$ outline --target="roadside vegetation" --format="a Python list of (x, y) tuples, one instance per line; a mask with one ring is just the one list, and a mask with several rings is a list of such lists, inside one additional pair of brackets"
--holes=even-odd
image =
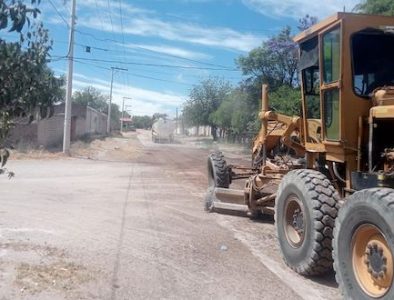
[[(241, 56), (236, 60), (236, 65), (242, 72), (244, 79), (235, 86), (219, 78), (211, 78), (203, 80), (192, 88), (188, 99), (183, 108), (183, 117), (186, 124), (190, 126), (210, 126), (212, 130), (212, 136), (214, 140), (220, 139), (230, 142), (249, 143), (260, 127), (258, 116), (260, 110), (261, 88), (262, 82), (270, 85), (270, 102), (272, 110), (289, 115), (299, 115), (301, 106), (301, 94), (297, 67), (298, 61), (298, 47), (292, 40), (294, 33), (289, 26), (285, 26), (278, 34), (263, 42), (261, 46), (251, 50), (247, 55)], [(394, 0), (368, 0), (359, 2), (352, 11), (359, 13), (378, 14), (394, 16)], [(308, 15), (299, 20), (298, 31), (304, 31), (318, 21), (316, 17)]]
[(6, 41), (0, 37), (0, 59), (1, 63), (0, 82), (0, 107), (0, 173), (7, 173), (12, 176), (4, 167), (9, 155), (5, 142), (11, 128), (19, 122), (29, 123), (36, 119), (51, 117), (53, 104), (62, 99), (63, 93), (61, 88), (65, 79), (55, 77), (53, 72), (47, 65), (50, 59), (49, 53), (52, 45), (48, 32), (38, 17), (40, 13), (38, 7), (40, 0), (32, 0), (30, 1), (0, 1), (0, 31), (8, 31), (12, 36), (11, 41)]
[[(233, 142), (248, 142), (255, 134), (259, 127), (258, 114), (260, 110), (261, 84), (266, 82), (270, 87), (271, 109), (283, 113), (291, 115), (299, 114), (301, 102), (300, 95), (300, 84), (297, 71), (298, 55), (297, 45), (292, 40), (293, 34), (290, 27), (286, 26), (278, 34), (263, 42), (262, 45), (252, 50), (247, 54), (236, 59), (236, 64), (244, 76), (244, 80), (235, 86), (219, 78), (211, 78), (202, 81), (192, 88), (187, 101), (183, 109), (183, 116), (187, 124), (193, 126), (210, 126), (213, 140), (222, 139)], [(317, 22), (317, 18), (308, 15), (299, 20), (299, 29), (304, 30)]]
[[(298, 114), (300, 105), (300, 85), (297, 72), (297, 47), (292, 41), (293, 31), (287, 26), (281, 30), (279, 34), (263, 42), (261, 46), (238, 58), (235, 63), (244, 76), (244, 80), (237, 85), (233, 85), (219, 78), (208, 78), (193, 87), (183, 110), (183, 118), (186, 124), (192, 126), (209, 125), (212, 129), (212, 135), (215, 140), (220, 138), (240, 142), (248, 141), (256, 132), (259, 126), (258, 114), (261, 95), (261, 83), (269, 83), (272, 109), (289, 115)], [(39, 6), (41, 0), (0, 0), (0, 32), (7, 32), (7, 40), (0, 37), (0, 164), (0, 173), (8, 173), (4, 167), (9, 155), (6, 142), (11, 128), (19, 123), (28, 123), (52, 116), (54, 104), (64, 101), (64, 78), (55, 76), (48, 64), (51, 60), (50, 52), (53, 46), (48, 31), (41, 22)], [(90, 106), (106, 114), (108, 108), (106, 104), (108, 97), (91, 87), (87, 87), (73, 94), (73, 101)], [(361, 2), (354, 8), (355, 12), (389, 15), (394, 15), (394, 0), (367, 0)], [(156, 114), (152, 116), (134, 116), (135, 128), (150, 128), (155, 119), (164, 115)], [(318, 21), (315, 17), (307, 16), (300, 20), (298, 30), (304, 30)], [(113, 121), (118, 121), (121, 114), (118, 105), (112, 104)]]
[(151, 129), (152, 126), (155, 121), (160, 118), (164, 118), (164, 119), (168, 118), (168, 115), (164, 113), (156, 113), (151, 116), (146, 115), (142, 116), (133, 116), (133, 124), (135, 128), (140, 129)]

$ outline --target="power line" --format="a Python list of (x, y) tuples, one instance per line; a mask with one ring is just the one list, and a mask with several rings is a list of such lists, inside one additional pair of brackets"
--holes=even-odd
[[(177, 84), (182, 85), (191, 86), (194, 84), (190, 83), (184, 83), (171, 80), (153, 77), (151, 76), (128, 72), (121, 72), (124, 73), (128, 78), (128, 75), (159, 81), (168, 82)], [(111, 70), (109, 67), (105, 67), (91, 62), (85, 62), (74, 58), (74, 62), (85, 65), (90, 66), (92, 66), (99, 69), (106, 70), (106, 71)], [(138, 71), (164, 75), (171, 76), (176, 75), (174, 74), (161, 72), (157, 72), (157, 71), (152, 72), (148, 70), (136, 70)], [(191, 77), (200, 79), (204, 76), (197, 76), (185, 74), (186, 77)], [(241, 78), (235, 77), (222, 77), (231, 80), (238, 80)], [(127, 77), (127, 82), (129, 82), (129, 80)]]
[[(100, 11), (100, 9), (99, 11), (97, 0), (95, 0), (95, 6), (97, 14), (98, 16)], [(103, 23), (102, 18), (98, 18), (100, 19), (101, 27), (101, 29), (104, 30), (104, 26)]]
[[(227, 68), (231, 69), (231, 67), (224, 66), (222, 65), (209, 63), (197, 60), (187, 58), (172, 54), (165, 53), (158, 51), (139, 46), (135, 46), (134, 48), (141, 49), (150, 52), (156, 53), (162, 55), (168, 56), (187, 61), (201, 64), (213, 66), (223, 68)], [(112, 42), (119, 43), (119, 41), (112, 39), (104, 38), (106, 39), (99, 38), (94, 35), (90, 33), (86, 32), (76, 29), (76, 33), (77, 32), (83, 35), (89, 36), (98, 41), (107, 42)], [(123, 27), (122, 29), (122, 36), (123, 34)], [(125, 48), (125, 45), (123, 41), (123, 45)], [(109, 50), (112, 51), (117, 51), (115, 50)]]
[(112, 33), (114, 34), (113, 26), (112, 15), (111, 11), (110, 0), (107, 0), (108, 12), (110, 20)]
[[(210, 66), (229, 69), (233, 69), (231, 67), (218, 64), (214, 64), (206, 62), (191, 59), (179, 56), (161, 52), (142, 47), (138, 46), (135, 47), (135, 48), (162, 55), (179, 59), (186, 61), (200, 64)], [(91, 49), (95, 49), (107, 52), (123, 52), (124, 54), (124, 50), (118, 50), (103, 48), (91, 46), (86, 44), (76, 43), (74, 44), (84, 47), (90, 47)], [(143, 53), (136, 52), (137, 54), (142, 55), (143, 55), (155, 58), (159, 58), (160, 57), (156, 55), (156, 56)], [(67, 43), (64, 41), (56, 41), (54, 42), (63, 43)], [(85, 34), (91, 36), (93, 36), (91, 34), (87, 33)], [(110, 39), (105, 39), (109, 41), (115, 41)], [(75, 30), (80, 33), (82, 33), (78, 30)], [(104, 40), (100, 39), (98, 40), (102, 41)]]
[(92, 66), (93, 66), (100, 69), (107, 70), (111, 70), (110, 68), (101, 66), (96, 64), (89, 63), (78, 60), (74, 58), (74, 62), (85, 65)]
[(157, 53), (163, 55), (180, 59), (191, 62), (207, 65), (224, 68), (231, 68), (222, 65), (214, 64), (209, 63), (196, 60), (183, 57), (171, 54), (165, 53), (158, 51), (139, 46), (137, 46), (134, 48), (142, 49), (146, 51)]
[[(75, 57), (74, 59), (90, 61), (109, 63), (114, 63), (126, 65), (138, 65), (152, 67), (176, 68), (185, 69), (209, 70), (220, 71), (225, 71), (238, 72), (241, 71), (237, 69), (217, 68), (202, 67), (194, 66), (171, 65), (165, 64), (157, 64), (145, 63), (131, 62), (115, 60), (111, 60), (99, 59), (91, 58)], [(53, 56), (54, 57), (56, 57), (63, 58), (58, 56)]]
[[(97, 47), (88, 45), (89, 44), (83, 44), (75, 42), (74, 44), (82, 47), (91, 47), (89, 48), (94, 49), (106, 52), (110, 51), (112, 52), (116, 52), (116, 50), (115, 50), (104, 48)], [(56, 40), (53, 42), (58, 43), (68, 44), (68, 42), (59, 40)]]
[(130, 75), (142, 78), (149, 79), (157, 81), (166, 82), (182, 85), (187, 86), (191, 86), (194, 84), (188, 83), (184, 83), (170, 80), (162, 79), (157, 78), (143, 75), (139, 74), (138, 74), (127, 72), (127, 74), (131, 74)]
[(122, 0), (119, 0), (119, 5), (120, 19), (121, 29), (122, 37), (123, 49), (124, 55), (126, 58), (125, 43), (124, 31), (123, 22), (123, 17), (122, 4)]
[(99, 38), (90, 33), (86, 32), (76, 29), (77, 30), (74, 30), (80, 34), (84, 35), (89, 36), (98, 41), (107, 42), (113, 42), (118, 43), (120, 42), (114, 39), (105, 38), (103, 39), (104, 38)]
[[(148, 76), (131, 72), (127, 71), (123, 71), (122, 73), (126, 74), (124, 75), (129, 75), (141, 78), (149, 79), (157, 81), (174, 83), (175, 84), (183, 85), (187, 86), (191, 86), (194, 84), (188, 83), (184, 83), (171, 80), (164, 79)], [(102, 67), (102, 66), (96, 64), (88, 63), (75, 59), (74, 61), (81, 64), (88, 65), (101, 69), (106, 70), (111, 70), (111, 68)]]
[(69, 29), (70, 27), (70, 26), (66, 19), (64, 17), (57, 8), (52, 1), (53, 0), (49, 0), (49, 1), (51, 5), (54, 9), (56, 12), (60, 17), (66, 25)]

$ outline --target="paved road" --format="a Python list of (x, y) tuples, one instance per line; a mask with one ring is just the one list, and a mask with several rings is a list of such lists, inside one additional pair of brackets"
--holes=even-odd
[[(307, 279), (297, 275), (285, 267), (280, 257), (273, 224), (269, 221), (253, 222), (246, 218), (204, 213), (203, 198), (206, 186), (205, 160), (209, 150), (188, 144), (168, 145), (151, 143), (145, 131), (126, 139), (114, 139), (102, 143), (100, 150), (82, 158), (10, 161), (8, 167), (18, 175), (10, 181), (0, 177), (0, 299), (340, 299), (333, 276), (321, 279)], [(234, 159), (239, 155), (232, 151), (227, 154)]]

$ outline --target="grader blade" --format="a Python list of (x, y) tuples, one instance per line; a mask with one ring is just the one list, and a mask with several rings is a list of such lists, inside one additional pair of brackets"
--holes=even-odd
[(248, 207), (244, 203), (244, 191), (235, 189), (223, 188), (215, 187), (212, 193), (212, 210), (217, 211), (221, 211), (225, 212), (234, 213), (246, 214), (248, 211)]

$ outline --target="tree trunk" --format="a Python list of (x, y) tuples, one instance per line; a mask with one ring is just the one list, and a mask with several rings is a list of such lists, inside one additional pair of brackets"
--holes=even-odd
[(211, 134), (213, 138), (214, 141), (217, 141), (217, 127), (213, 125), (211, 127)]

